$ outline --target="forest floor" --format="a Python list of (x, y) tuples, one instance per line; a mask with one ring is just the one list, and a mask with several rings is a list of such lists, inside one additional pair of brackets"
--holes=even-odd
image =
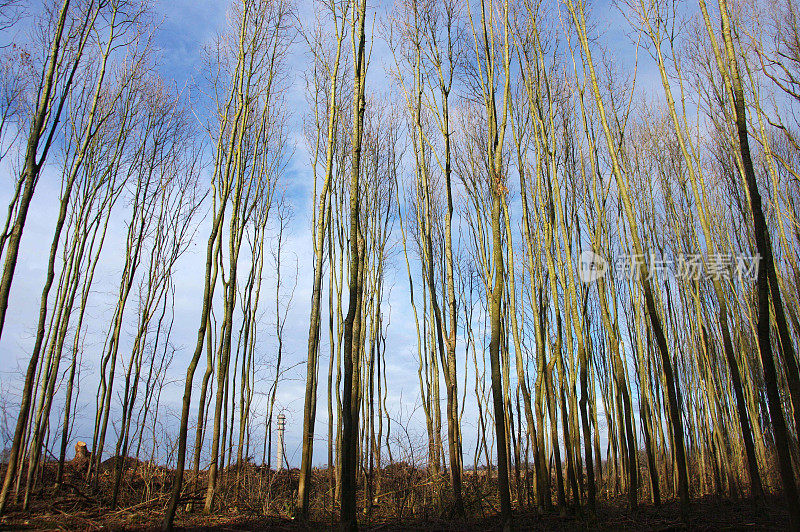
[[(779, 497), (772, 497), (759, 508), (742, 501), (707, 499), (693, 502), (688, 519), (684, 522), (680, 519), (677, 504), (668, 502), (659, 508), (644, 505), (638, 512), (627, 509), (623, 501), (605, 501), (594, 516), (582, 515), (560, 516), (556, 514), (540, 515), (518, 512), (514, 521), (516, 530), (627, 530), (650, 531), (693, 530), (788, 530), (788, 516)], [(87, 507), (68, 512), (63, 510), (49, 513), (44, 507), (42, 511), (9, 513), (0, 520), (0, 530), (108, 530), (141, 531), (157, 529), (162, 514), (153, 508), (126, 509), (117, 512)], [(283, 518), (232, 514), (224, 515), (207, 515), (197, 513), (180, 515), (176, 523), (176, 530), (196, 531), (307, 530), (332, 530), (330, 522), (305, 522)], [(502, 530), (498, 516), (462, 520), (437, 518), (372, 521), (362, 523), (361, 530), (384, 531), (406, 530), (431, 532), (436, 531), (461, 531)]]
[[(44, 469), (44, 488), (33, 492), (30, 511), (21, 511), (18, 505), (12, 505), (9, 512), (0, 518), (0, 530), (104, 530), (139, 531), (158, 530), (171, 485), (172, 472), (166, 468), (131, 462), (132, 467), (126, 472), (120, 491), (119, 510), (110, 509), (115, 458), (102, 463), (97, 485), (91, 486), (85, 482), (85, 464), (67, 463), (62, 489), (54, 488), (55, 465), (49, 462)], [(212, 515), (201, 512), (204, 477), (192, 495), (197, 511), (187, 512), (184, 504), (176, 517), (176, 529), (185, 531), (332, 530), (336, 517), (332, 512), (329, 485), (331, 474), (329, 470), (313, 469), (312, 482), (311, 521), (292, 519), (297, 490), (297, 469), (267, 473), (252, 464), (222, 469), (232, 481), (238, 478), (239, 485), (229, 483), (227, 492), (220, 491)], [(681, 519), (677, 502), (667, 502), (658, 508), (641, 502), (639, 510), (629, 510), (625, 496), (600, 496), (596, 514), (572, 512), (562, 516), (556, 511), (540, 515), (535, 512), (517, 511), (514, 516), (515, 530), (550, 530), (557, 531), (590, 530), (667, 531), (676, 530), (788, 530), (789, 521), (783, 497), (773, 494), (758, 506), (747, 501), (713, 497), (694, 500), (685, 521)], [(396, 464), (384, 469), (381, 505), (372, 507), (371, 514), (359, 514), (360, 529), (367, 531), (480, 531), (501, 530), (495, 483), (480, 474), (465, 476), (464, 497), (468, 519), (448, 518), (424, 491), (431, 484), (425, 473), (409, 466)], [(268, 493), (270, 503), (265, 506), (263, 494)]]

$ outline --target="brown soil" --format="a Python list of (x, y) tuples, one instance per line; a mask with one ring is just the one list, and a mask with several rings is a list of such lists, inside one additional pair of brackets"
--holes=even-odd
[[(128, 464), (117, 509), (109, 509), (114, 460), (102, 466), (96, 489), (85, 482), (82, 468), (68, 463), (64, 485), (58, 490), (50, 486), (33, 494), (30, 512), (24, 512), (15, 507), (0, 519), (0, 530), (109, 530), (132, 531), (157, 530), (162, 517), (171, 484), (171, 471), (162, 467), (133, 461)], [(263, 468), (248, 463), (226, 469), (214, 513), (208, 515), (201, 513), (205, 479), (202, 473), (199, 478), (199, 489), (188, 495), (176, 518), (176, 529), (196, 531), (273, 530), (331, 530), (336, 517), (331, 508), (328, 470), (315, 470), (312, 482), (311, 521), (292, 519), (298, 477), (297, 470), (267, 473)], [(702, 530), (787, 530), (789, 525), (782, 496), (772, 495), (758, 507), (747, 501), (711, 497), (694, 501), (685, 521), (681, 519), (677, 503), (667, 502), (659, 508), (643, 503), (638, 511), (628, 510), (626, 497), (601, 498), (596, 515), (573, 513), (561, 516), (556, 510), (539, 516), (535, 511), (515, 513), (515, 530), (623, 530), (638, 531)], [(501, 530), (494, 484), (483, 475), (465, 475), (464, 493), (468, 519), (454, 519), (445, 514), (431, 496), (431, 481), (417, 468), (395, 464), (382, 472), (380, 496), (370, 511), (359, 515), (360, 529), (368, 531), (412, 530), (421, 532)], [(42, 485), (53, 486), (55, 463), (45, 466)], [(195, 512), (186, 512), (189, 501), (196, 501)], [(263, 495), (268, 491), (270, 496), (268, 505)], [(363, 488), (358, 497), (365, 500)], [(445, 495), (446, 485), (440, 484)]]

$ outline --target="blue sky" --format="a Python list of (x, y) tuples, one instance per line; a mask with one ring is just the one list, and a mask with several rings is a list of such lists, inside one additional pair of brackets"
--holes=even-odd
[[(286, 193), (295, 210), (285, 252), (285, 275), (293, 276), (296, 263), (298, 279), (287, 322), (284, 368), (289, 368), (279, 386), (277, 406), (287, 415), (286, 453), (293, 467), (299, 464), (308, 319), (310, 299), (311, 257), (310, 223), (312, 179), (307, 148), (302, 134), (303, 117), (309, 113), (302, 74), (308, 62), (304, 41), (297, 39), (291, 51), (289, 79), (286, 101), (290, 111), (290, 137), (294, 153), (286, 177)], [(28, 219), (10, 303), (11, 309), (0, 344), (0, 393), (11, 405), (17, 402), (21, 370), (27, 362), (32, 344), (48, 246), (52, 233), (59, 190), (57, 157), (44, 170)], [(224, 26), (228, 2), (213, 0), (178, 0), (154, 2), (159, 75), (183, 89), (197, 103), (197, 116), (202, 116), (205, 84), (203, 50)], [(387, 271), (385, 313), (392, 318), (388, 330), (386, 362), (389, 391), (387, 404), (394, 421), (411, 418), (410, 429), (417, 444), (425, 438), (424, 419), (419, 404), (415, 329), (408, 296), (405, 264), (400, 250)], [(73, 439), (90, 440), (98, 375), (98, 360), (122, 264), (125, 211), (118, 208), (90, 304), (86, 350), (82, 372), (79, 415)], [(170, 369), (170, 381), (163, 395), (166, 437), (174, 433), (174, 420), (178, 412), (182, 378), (194, 344), (199, 319), (207, 223), (203, 221), (192, 246), (177, 266), (174, 342), (179, 349)], [(599, 1), (593, 7), (603, 33), (602, 39), (614, 59), (630, 67), (634, 59), (630, 33), (624, 20), (609, 2)], [(393, 62), (379, 34), (377, 22), (368, 93), (379, 101), (398, 97), (386, 72)], [(320, 365), (321, 371), (317, 418), (315, 464), (327, 462), (327, 411), (325, 389), (328, 354), (327, 332), (323, 330)], [(263, 361), (255, 392), (265, 393), (275, 351), (274, 316), (268, 311), (261, 320), (259, 354)], [(472, 464), (477, 414), (473, 392), (474, 376), (470, 369), (467, 375), (467, 401), (463, 421), (465, 464)], [(263, 308), (272, 308), (275, 295), (274, 266), (268, 261), (264, 271)], [(639, 84), (652, 87), (658, 82), (647, 55), (641, 55)], [(4, 161), (0, 203), (8, 204), (13, 180), (11, 167)], [(459, 395), (464, 394), (464, 338), (459, 338)], [(264, 429), (263, 420), (256, 420), (253, 428), (254, 454), (260, 458), (260, 440)], [(385, 18), (390, 5), (384, 2), (370, 11), (379, 21)], [(298, 18), (308, 24), (309, 5), (306, 1), (298, 7)], [(263, 411), (263, 396), (257, 394), (256, 410)], [(198, 383), (204, 369), (204, 359), (194, 381)], [(115, 440), (114, 428), (110, 429), (109, 440)], [(198, 404), (195, 391), (193, 409)]]

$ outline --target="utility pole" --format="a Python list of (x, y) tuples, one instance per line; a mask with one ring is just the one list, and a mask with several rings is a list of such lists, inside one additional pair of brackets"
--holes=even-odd
[(285, 419), (285, 415), (283, 413), (279, 413), (277, 420), (278, 438), (277, 463), (277, 471), (281, 471), (283, 464), (284, 440)]

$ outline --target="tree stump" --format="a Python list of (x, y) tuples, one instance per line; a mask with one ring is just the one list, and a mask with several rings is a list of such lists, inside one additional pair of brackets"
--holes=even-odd
[(77, 470), (82, 471), (88, 469), (91, 454), (88, 450), (86, 442), (80, 441), (75, 444), (75, 455), (72, 460), (72, 464)]

